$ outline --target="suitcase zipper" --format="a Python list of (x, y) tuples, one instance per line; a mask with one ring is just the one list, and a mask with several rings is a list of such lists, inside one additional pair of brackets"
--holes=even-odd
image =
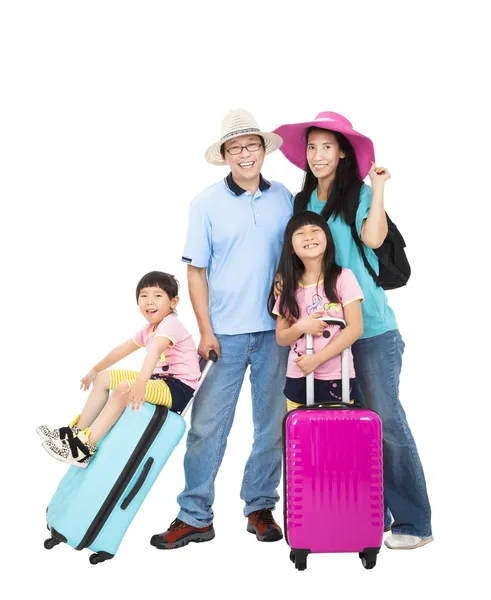
[(168, 412), (167, 407), (156, 405), (154, 414), (133, 452), (117, 480), (80, 543), (75, 549), (78, 550), (88, 547), (94, 542), (119, 500), (139, 466), (145, 455), (155, 439), (166, 420)]

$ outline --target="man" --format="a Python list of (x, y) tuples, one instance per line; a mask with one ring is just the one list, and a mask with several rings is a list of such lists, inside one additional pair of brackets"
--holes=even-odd
[(208, 188), (194, 199), (190, 207), (188, 230), (183, 259), (188, 265), (189, 292), (201, 335), (198, 353), (206, 359), (213, 348), (220, 358), (211, 369), (194, 403), (184, 462), (186, 481), (185, 490), (177, 497), (181, 510), (166, 532), (152, 536), (151, 544), (161, 549), (177, 548), (192, 542), (208, 541), (214, 538), (213, 520), (214, 482), (221, 463), (246, 370), (250, 365), (254, 431), (254, 444), (245, 468), (241, 490), (248, 531), (255, 534), (259, 541), (276, 541), (282, 538), (282, 532), (271, 512), (279, 498), (276, 489), (281, 477), (281, 427), (285, 409), (284, 387), (288, 349), (276, 345), (274, 320), (267, 313), (267, 300), (280, 255), (285, 227), (291, 215), (291, 194), (282, 184), (265, 180), (261, 174), (265, 154), (276, 150), (283, 141), (278, 135), (261, 131), (251, 114), (238, 108), (223, 119), (221, 139), (206, 151), (205, 158), (213, 165), (229, 165), (230, 172), (224, 180)]

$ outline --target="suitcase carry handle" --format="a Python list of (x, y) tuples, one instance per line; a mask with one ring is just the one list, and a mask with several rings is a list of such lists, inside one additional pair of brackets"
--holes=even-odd
[[(349, 348), (346, 348), (342, 354), (342, 405), (349, 405)], [(314, 371), (311, 374), (307, 375), (306, 382), (306, 391), (307, 395), (306, 404), (309, 406), (314, 405)], [(336, 325), (343, 329), (346, 327), (346, 322), (342, 319), (327, 317), (322, 317), (318, 319), (325, 322), (329, 325)], [(306, 355), (313, 354), (313, 340), (312, 335), (306, 333)]]
[(129, 493), (125, 498), (122, 503), (120, 507), (123, 511), (127, 508), (138, 493), (145, 481), (148, 475), (152, 465), (154, 461), (154, 457), (149, 457), (146, 462), (138, 479)]
[(218, 360), (218, 356), (214, 350), (210, 350), (207, 362), (203, 370), (197, 386), (191, 398), (181, 413), (182, 418), (183, 417), (191, 405), (196, 395), (202, 384), (206, 378), (211, 367), (213, 363), (214, 363)]

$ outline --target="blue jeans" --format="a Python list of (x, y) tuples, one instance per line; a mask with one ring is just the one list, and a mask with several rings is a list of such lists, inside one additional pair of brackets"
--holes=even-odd
[(181, 508), (177, 518), (194, 527), (205, 527), (213, 521), (214, 482), (223, 458), (228, 436), (233, 422), (237, 402), (247, 367), (251, 367), (250, 377), (253, 409), (254, 441), (251, 453), (245, 467), (240, 497), (245, 501), (245, 516), (254, 511), (266, 508), (274, 508), (279, 496), (276, 490), (280, 482), (282, 457), (282, 421), (286, 411), (286, 402), (283, 393), (289, 348), (277, 346), (274, 330), (256, 333), (235, 335), (217, 335), (221, 349), (221, 357), (211, 369), (199, 392), (193, 405), (184, 464), (186, 482), (185, 489), (177, 498)]
[(427, 537), (432, 536), (431, 523), (431, 512), (423, 470), (414, 439), (407, 422), (405, 413), (399, 400), (399, 383), (404, 343), (398, 329), (370, 338), (357, 340), (352, 347), (356, 377), (365, 405), (379, 414), (383, 425), (383, 446), (385, 525), (389, 525), (393, 516), (392, 533), (403, 534)]

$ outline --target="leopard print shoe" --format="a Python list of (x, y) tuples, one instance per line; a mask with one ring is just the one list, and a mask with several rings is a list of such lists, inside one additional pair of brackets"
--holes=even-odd
[(84, 432), (80, 432), (79, 434), (71, 438), (45, 441), (42, 445), (46, 452), (59, 461), (82, 468), (86, 468), (96, 451), (96, 445), (90, 442)]
[(52, 430), (47, 427), (43, 425), (38, 426), (35, 430), (38, 435), (45, 441), (57, 441), (61, 439), (67, 439), (72, 438), (78, 434), (81, 430), (76, 426), (80, 415), (78, 415), (71, 424), (70, 426)]

